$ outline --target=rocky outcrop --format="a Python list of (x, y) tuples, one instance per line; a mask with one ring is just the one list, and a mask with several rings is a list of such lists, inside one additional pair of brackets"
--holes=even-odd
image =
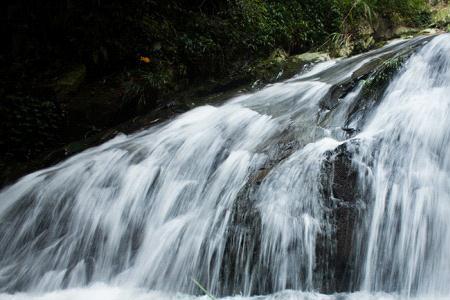
[[(390, 70), (391, 68), (392, 62), (399, 62), (406, 58), (425, 42), (429, 41), (435, 36), (429, 35), (420, 38), (405, 42), (407, 44), (397, 48), (397, 45), (389, 46), (387, 47), (386, 51), (380, 53), (378, 59), (369, 61), (371, 62), (361, 64), (361, 66), (355, 70), (351, 76), (343, 77), (339, 82), (332, 82), (332, 86), (327, 94), (320, 103), (320, 107), (325, 110), (333, 110), (339, 104), (339, 100), (347, 94), (362, 80), (370, 79), (373, 74), (384, 74), (386, 70)], [(364, 54), (353, 59), (355, 64), (361, 63), (366, 56)], [(388, 74), (387, 79), (388, 81), (393, 74)], [(373, 54), (381, 50), (374, 50)]]
[(277, 140), (268, 142), (268, 147), (263, 151), (269, 154), (265, 164), (255, 171), (240, 191), (234, 203), (231, 223), (228, 229), (228, 233), (221, 274), (223, 286), (221, 294), (226, 295), (233, 294), (242, 291), (245, 280), (246, 272), (254, 275), (251, 293), (258, 293), (263, 294), (273, 292), (273, 288), (268, 281), (264, 279), (271, 270), (266, 266), (260, 264), (262, 229), (261, 217), (260, 212), (257, 207), (257, 194), (260, 186), (271, 170), (291, 155), (295, 150), (299, 149), (301, 145), (293, 139), (292, 130), (286, 130), (279, 135)]
[(361, 194), (357, 187), (358, 175), (357, 170), (352, 162), (352, 157), (355, 150), (358, 146), (357, 142), (352, 141), (338, 147), (333, 151), (328, 153), (326, 159), (323, 164), (323, 173), (322, 182), (324, 198), (327, 205), (331, 212), (331, 219), (334, 225), (335, 230), (332, 238), (335, 242), (334, 251), (328, 262), (333, 265), (334, 276), (331, 290), (339, 292), (348, 291), (352, 289), (351, 283), (356, 269), (354, 255), (354, 245), (355, 231), (361, 215), (361, 211), (364, 207), (361, 201)]
[[(357, 228), (362, 224), (365, 211), (364, 195), (358, 188), (358, 170), (353, 161), (354, 154), (358, 152), (358, 140), (351, 140), (328, 152), (323, 157), (321, 176), (319, 183), (325, 207), (324, 220), (332, 226), (331, 237), (327, 233), (317, 235), (315, 254), (314, 286), (322, 292), (328, 293), (337, 292), (348, 292), (358, 286), (358, 271), (360, 267), (355, 250)], [(254, 275), (253, 284), (254, 291), (262, 294), (274, 292), (273, 288), (261, 274), (269, 274), (274, 271), (260, 264), (262, 229), (261, 216), (257, 204), (257, 195), (260, 186), (271, 171), (302, 146), (295, 137), (295, 129), (288, 128), (275, 139), (268, 141), (262, 152), (268, 155), (266, 163), (254, 173), (242, 189), (234, 203), (231, 223), (229, 228), (221, 273), (223, 295), (232, 294), (243, 289), (244, 272)], [(386, 88), (388, 83), (401, 66), (403, 61), (421, 43), (417, 42), (405, 47), (406, 51), (395, 51), (381, 55), (379, 60), (362, 64), (352, 76), (334, 85), (322, 104), (331, 111), (339, 105), (339, 99), (354, 89), (363, 79), (367, 81), (353, 107), (349, 107), (349, 120), (362, 117), (374, 107)], [(354, 136), (359, 128), (344, 128), (348, 137)], [(279, 63), (288, 58), (278, 58)], [(360, 62), (355, 60), (355, 65)]]

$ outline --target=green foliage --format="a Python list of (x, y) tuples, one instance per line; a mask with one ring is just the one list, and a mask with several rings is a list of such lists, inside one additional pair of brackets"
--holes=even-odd
[(122, 80), (123, 96), (122, 94), (123, 105), (128, 106), (133, 106), (142, 108), (155, 106), (157, 99), (165, 92), (174, 88), (174, 75), (172, 69), (169, 67), (158, 63), (156, 66), (144, 66), (132, 72), (126, 74)]
[(218, 300), (204, 287), (195, 279), (193, 277), (192, 280), (197, 287), (203, 292), (207, 295), (210, 300)]
[(416, 26), (428, 25), (431, 19), (431, 14), (428, 6), (426, 0), (340, 0), (336, 0), (335, 2), (341, 12), (342, 22), (341, 30), (344, 32), (355, 31), (361, 22), (367, 22), (375, 27), (380, 19), (388, 20), (392, 23), (405, 23), (405, 25)]
[(450, 6), (443, 5), (439, 5), (439, 6), (434, 7), (432, 13), (432, 20), (435, 25), (435, 26), (446, 29), (450, 27)]
[(0, 150), (1, 156), (16, 159), (29, 159), (34, 157), (43, 151), (51, 148), (58, 144), (58, 136), (63, 126), (64, 114), (54, 102), (26, 96), (9, 96), (2, 99), (0, 107), (0, 116), (2, 120), (0, 128), (1, 133), (0, 146)]
[(333, 4), (335, 8), (339, 13), (339, 29), (330, 35), (325, 44), (331, 53), (337, 56), (346, 56), (352, 54), (357, 54), (368, 50), (375, 46), (379, 40), (392, 37), (390, 32), (399, 25), (411, 27), (421, 27), (429, 25), (431, 21), (431, 12), (426, 0), (334, 0)]
[[(30, 10), (18, 10), (25, 29), (21, 29), (24, 43), (16, 55), (43, 62), (52, 59), (60, 59), (87, 66), (89, 71), (96, 74), (131, 66), (136, 62), (136, 55), (141, 54), (165, 61), (170, 65), (179, 64), (186, 66), (186, 75), (190, 79), (224, 75), (249, 61), (269, 55), (274, 49), (281, 48), (291, 54), (303, 52), (321, 45), (334, 33), (343, 35), (333, 37), (333, 42), (338, 45), (347, 42), (348, 38), (356, 38), (355, 33), (362, 23), (376, 24), (378, 18), (405, 20), (410, 23), (427, 23), (429, 15), (424, 0), (228, 0), (162, 1), (148, 0), (142, 1), (132, 0), (125, 2), (117, 0), (71, 2), (70, 6), (55, 0), (51, 0), (42, 5), (36, 5)], [(161, 44), (160, 49), (155, 50), (155, 43)], [(37, 21), (40, 26), (33, 26)]]
[[(178, 20), (184, 20), (180, 23), (175, 22), (171, 28), (174, 32), (169, 39), (163, 39), (164, 46), (170, 44), (172, 48), (164, 47), (164, 53), (165, 59), (182, 63), (187, 66), (187, 73), (190, 77), (215, 76), (222, 76), (228, 72), (233, 71), (235, 65), (242, 65), (243, 61), (251, 61), (269, 55), (274, 49), (281, 48), (290, 53), (299, 53), (321, 44), (329, 34), (337, 29), (337, 12), (329, 9), (332, 4), (331, 0), (313, 1), (296, 1), (292, 0), (278, 1), (245, 0), (218, 1), (223, 4), (218, 11), (208, 14), (201, 12), (182, 9), (178, 16)], [(160, 31), (167, 31), (166, 26), (161, 26)]]
[(351, 40), (352, 42), (352, 35), (348, 33), (344, 33), (336, 32), (331, 34), (329, 39), (328, 46), (331, 53), (335, 56), (346, 56), (350, 54)]
[[(154, 107), (163, 96), (190, 83), (208, 80), (218, 80), (247, 72), (253, 68), (276, 70), (280, 68), (278, 63), (268, 63), (264, 61), (277, 49), (291, 55), (327, 46), (338, 55), (347, 55), (354, 51), (365, 51), (375, 43), (361, 33), (362, 26), (374, 29), (385, 21), (391, 24), (415, 25), (428, 24), (430, 15), (425, 0), (166, 0), (58, 1), (19, 0), (8, 4), (8, 16), (0, 21), (2, 25), (1, 30), (9, 44), (0, 49), (0, 95), (3, 100), (1, 109), (8, 115), (6, 130), (12, 139), (17, 138), (17, 142), (3, 138), (20, 156), (31, 157), (26, 151), (37, 151), (55, 143), (50, 137), (57, 135), (58, 130), (48, 128), (59, 127), (61, 114), (54, 103), (45, 109), (49, 99), (55, 96), (49, 87), (57, 81), (58, 86), (56, 103), (63, 103), (82, 83), (87, 85), (107, 76), (121, 77), (121, 87), (122, 105), (133, 108), (129, 116), (135, 116), (137, 111), (143, 112)], [(26, 132), (39, 132), (45, 135), (44, 129), (50, 136), (35, 139)], [(66, 77), (62, 76), (70, 66), (83, 66)], [(141, 57), (147, 58), (148, 62), (139, 61)], [(38, 110), (40, 114), (34, 114), (34, 109)], [(359, 46), (357, 40), (363, 41)]]

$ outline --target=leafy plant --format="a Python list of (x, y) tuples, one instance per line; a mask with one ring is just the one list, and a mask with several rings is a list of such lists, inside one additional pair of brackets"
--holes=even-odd
[(201, 285), (196, 279), (192, 278), (191, 278), (195, 285), (201, 289), (199, 290), (201, 290), (212, 300), (218, 300), (208, 292), (206, 288)]
[(166, 67), (160, 67), (152, 70), (141, 69), (128, 75), (123, 81), (123, 94), (122, 98), (125, 105), (135, 105), (143, 107), (154, 103), (162, 93), (166, 92), (170, 87), (174, 85), (174, 78), (171, 69)]
[(64, 114), (54, 101), (50, 101), (28, 96), (9, 96), (2, 99), (0, 107), (0, 116), (2, 119), (2, 124), (0, 127), (1, 136), (0, 143), (0, 152), (3, 156), (20, 160), (24, 160), (33, 158), (40, 153), (45, 150), (58, 145), (58, 136), (64, 124)]

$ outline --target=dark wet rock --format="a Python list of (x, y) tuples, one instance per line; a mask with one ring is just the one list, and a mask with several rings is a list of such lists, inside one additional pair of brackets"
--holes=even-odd
[[(400, 67), (391, 68), (392, 63), (393, 62), (403, 61), (418, 49), (424, 43), (433, 38), (433, 35), (429, 35), (421, 38), (405, 42), (407, 46), (403, 46), (397, 49), (396, 45), (390, 46), (393, 51), (388, 50), (379, 55), (378, 59), (375, 59), (363, 64), (353, 72), (351, 76), (346, 77), (337, 82), (332, 82), (332, 86), (325, 97), (321, 101), (319, 105), (322, 110), (327, 110), (331, 111), (339, 105), (339, 99), (341, 99), (354, 89), (361, 80), (371, 80), (371, 78), (384, 77), (386, 78), (386, 83), (390, 81)], [(378, 92), (383, 93), (385, 86), (380, 85), (368, 93)], [(364, 54), (359, 57), (353, 58), (355, 64), (360, 62), (364, 59), (366, 54)], [(356, 103), (360, 103), (359, 101), (355, 101)], [(390, 72), (392, 68), (394, 71)]]
[(374, 30), (374, 35), (375, 39), (380, 40), (386, 40), (391, 39), (394, 37), (395, 27), (393, 23), (393, 21), (386, 17), (382, 16), (377, 20)]
[[(325, 155), (322, 168), (322, 176), (319, 183), (322, 187), (326, 208), (326, 217), (332, 225), (332, 237), (325, 234), (317, 236), (316, 253), (316, 263), (313, 281), (316, 288), (325, 293), (350, 291), (352, 288), (351, 284), (356, 268), (353, 251), (355, 227), (359, 222), (363, 207), (360, 193), (357, 188), (358, 173), (352, 162), (352, 153), (357, 150), (358, 144), (355, 140), (342, 145)], [(290, 133), (285, 133), (268, 153), (272, 153), (264, 165), (256, 171), (239, 193), (234, 205), (232, 222), (229, 228), (222, 272), (224, 286), (223, 294), (228, 294), (239, 291), (242, 287), (242, 279), (244, 269), (253, 274), (267, 274), (269, 270), (258, 264), (261, 248), (261, 217), (256, 206), (258, 187), (274, 167), (278, 165), (302, 146), (298, 144), (284, 143), (289, 139)], [(254, 278), (255, 290), (262, 294), (274, 292), (272, 287), (264, 283), (263, 278)]]
[(363, 81), (361, 91), (352, 105), (349, 109), (349, 113), (346, 124), (343, 130), (347, 132), (351, 136), (359, 130), (355, 127), (359, 126), (361, 122), (367, 115), (370, 112), (379, 104), (389, 84), (395, 76), (401, 69), (403, 66), (405, 61), (409, 58), (412, 53), (410, 52), (403, 55), (396, 56), (384, 62), (373, 70), (369, 77)]
[(386, 61), (390, 59), (396, 55), (396, 53), (386, 53), (376, 60), (373, 60), (363, 65), (355, 71), (353, 73), (350, 77), (345, 78), (339, 82), (334, 84), (330, 89), (326, 96), (321, 100), (320, 105), (321, 109), (333, 110), (339, 103), (339, 99), (343, 98), (346, 95), (355, 88), (359, 81), (369, 77), (371, 73), (375, 70)]
[[(326, 206), (332, 211), (330, 216), (335, 228), (332, 239), (335, 243), (334, 251), (329, 259), (329, 263), (333, 264), (334, 278), (331, 286), (331, 291), (343, 292), (352, 290), (351, 282), (356, 268), (353, 250), (354, 248), (354, 242), (355, 228), (359, 222), (363, 205), (361, 201), (361, 194), (357, 187), (358, 175), (357, 170), (352, 161), (353, 154), (357, 149), (358, 145), (357, 141), (350, 141), (329, 152), (326, 159), (323, 164), (323, 175), (321, 179)], [(320, 250), (319, 246), (319, 257), (324, 255)]]
[[(357, 188), (358, 172), (352, 161), (353, 155), (359, 149), (357, 140), (351, 140), (326, 154), (323, 164), (322, 176), (319, 183), (322, 187), (323, 195), (327, 209), (324, 217), (332, 224), (331, 237), (325, 234), (318, 236), (316, 246), (316, 263), (314, 275), (314, 286), (325, 293), (350, 291), (357, 286), (357, 269), (359, 268), (354, 251), (355, 236), (355, 228), (359, 226), (364, 215), (364, 205), (361, 193)], [(255, 172), (253, 176), (241, 191), (235, 203), (233, 214), (233, 220), (228, 239), (226, 253), (227, 261), (239, 262), (234, 266), (224, 265), (224, 278), (230, 278), (225, 283), (240, 277), (237, 266), (244, 268), (243, 263), (238, 261), (243, 252), (251, 256), (251, 261), (256, 263), (260, 248), (261, 219), (255, 204), (255, 192), (271, 170), (304, 145), (299, 138), (295, 136), (295, 129), (288, 128), (274, 140), (270, 140), (260, 151), (268, 155), (265, 165)], [(364, 64), (349, 77), (333, 85), (328, 94), (321, 103), (322, 108), (331, 111), (337, 107), (339, 100), (355, 89), (362, 80), (370, 81), (362, 90), (354, 106), (349, 109), (349, 120), (353, 120), (357, 117), (363, 118), (378, 103), (386, 88), (387, 84), (398, 71), (402, 63), (412, 52), (418, 44), (413, 44), (404, 51), (382, 54), (380, 59)], [(353, 137), (360, 129), (356, 127), (346, 123), (342, 128), (348, 138)], [(259, 286), (256, 291), (263, 292), (273, 292), (270, 286)], [(235, 283), (227, 288), (227, 293), (239, 290), (239, 284)], [(256, 266), (252, 264), (252, 268), (261, 268), (264, 266)], [(257, 269), (258, 273), (264, 270)], [(237, 236), (242, 237), (236, 241)]]
[(359, 132), (359, 130), (355, 128), (345, 127), (341, 127), (342, 130), (347, 133), (349, 137), (350, 137), (354, 135), (358, 132)]
[(232, 220), (228, 230), (226, 246), (225, 250), (221, 275), (222, 279), (222, 289), (221, 294), (226, 295), (238, 293), (243, 291), (246, 273), (254, 275), (251, 293), (267, 294), (273, 292), (273, 288), (269, 280), (265, 280), (270, 270), (265, 264), (260, 264), (259, 259), (261, 252), (261, 234), (262, 226), (260, 213), (257, 207), (257, 195), (259, 187), (271, 170), (291, 155), (295, 150), (299, 149), (300, 144), (293, 139), (293, 131), (287, 129), (278, 136), (277, 140), (268, 142), (267, 147), (261, 150), (268, 155), (265, 164), (255, 171), (240, 191), (233, 205)]
[(354, 72), (350, 77), (343, 80), (339, 83), (332, 86), (328, 93), (320, 103), (321, 108), (331, 110), (337, 107), (339, 103), (339, 99), (343, 98), (350, 92), (358, 85), (360, 81), (370, 77), (377, 70), (383, 66), (383, 64), (387, 62), (394, 57), (396, 57), (396, 53), (388, 53), (381, 56), (380, 59), (374, 60), (362, 66)]
[[(227, 240), (224, 255), (222, 262), (221, 275), (223, 285), (221, 294), (225, 295), (237, 293), (243, 291), (246, 273), (260, 274), (261, 278), (255, 278), (255, 283), (260, 283), (263, 276), (258, 261), (261, 246), (261, 217), (256, 205), (254, 194), (257, 186), (256, 181), (256, 175), (243, 187), (234, 203), (231, 225), (228, 229)], [(254, 285), (254, 292), (265, 292), (264, 287)]]
[[(358, 171), (352, 160), (354, 154), (358, 149), (358, 140), (351, 140), (326, 154), (324, 158), (322, 174), (320, 182), (326, 207), (324, 218), (332, 224), (331, 237), (325, 233), (317, 237), (316, 250), (316, 263), (314, 275), (314, 285), (322, 292), (348, 292), (357, 286), (350, 283), (357, 282), (356, 275), (358, 267), (354, 253), (355, 229), (360, 224), (364, 214), (364, 205), (361, 193), (357, 188)], [(270, 140), (261, 151), (268, 155), (265, 165), (255, 172), (240, 193), (235, 203), (233, 214), (233, 220), (228, 239), (226, 253), (227, 261), (237, 262), (234, 266), (224, 265), (224, 278), (228, 278), (227, 283), (234, 281), (234, 285), (227, 287), (227, 293), (240, 290), (236, 281), (242, 271), (238, 272), (237, 266), (244, 268), (243, 262), (238, 261), (243, 252), (251, 256), (251, 261), (255, 263), (260, 251), (261, 218), (255, 204), (255, 195), (260, 185), (273, 168), (290, 156), (293, 152), (304, 146), (295, 135), (295, 130), (289, 127), (274, 140)], [(400, 54), (394, 53), (388, 53), (380, 56), (380, 59), (364, 64), (348, 78), (333, 86), (321, 104), (331, 111), (339, 105), (339, 99), (355, 89), (363, 78), (370, 82), (363, 87), (354, 107), (350, 107), (350, 120), (358, 115), (363, 116), (372, 109), (384, 92), (388, 83), (400, 68), (402, 63), (412, 52), (415, 46)], [(349, 138), (358, 132), (359, 128), (345, 124), (342, 129)], [(257, 292), (273, 292), (270, 286), (257, 286)], [(256, 266), (252, 264), (252, 268), (261, 268), (264, 266)], [(257, 274), (263, 270), (255, 269)]]

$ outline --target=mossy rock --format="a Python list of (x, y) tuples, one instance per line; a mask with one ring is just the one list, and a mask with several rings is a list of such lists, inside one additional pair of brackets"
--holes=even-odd
[(84, 80), (86, 76), (86, 65), (77, 65), (72, 67), (69, 71), (65, 73), (56, 81), (55, 86), (55, 92), (60, 95), (66, 95), (73, 92), (77, 91), (79, 87)]
[(301, 54), (292, 56), (288, 58), (284, 66), (284, 74), (283, 78), (288, 78), (293, 76), (299, 72), (304, 67), (316, 63), (327, 61), (331, 59), (329, 54), (324, 52), (308, 52)]
[(394, 37), (406, 37), (413, 36), (419, 33), (420, 30), (416, 28), (403, 26), (398, 26), (398, 27), (394, 29)]
[(393, 76), (400, 70), (407, 58), (406, 56), (397, 56), (386, 61), (376, 68), (374, 73), (364, 82), (362, 90), (362, 95), (366, 97), (371, 97), (377, 100), (381, 95), (384, 91), (384, 89), (392, 79)]
[(359, 51), (355, 50), (355, 45), (354, 41), (347, 41), (349, 42), (345, 42), (337, 44), (332, 46), (330, 50), (333, 57), (348, 57), (357, 52)]
[(288, 54), (282, 49), (276, 49), (276, 50), (272, 52), (271, 56), (269, 57), (269, 61), (273, 62), (274, 63), (282, 63), (287, 60)]
[(370, 50), (374, 48), (376, 45), (375, 39), (370, 35), (371, 36), (366, 36), (362, 37), (354, 42), (354, 44), (351, 55), (352, 54), (353, 55), (365, 52)]
[(425, 29), (421, 31), (420, 30), (420, 34), (430, 34), (430, 35), (439, 33), (439, 31), (437, 29), (433, 28), (428, 28), (426, 29)]
[(254, 67), (250, 69), (251, 76), (256, 80), (259, 80), (263, 82), (271, 82), (277, 79), (277, 78), (283, 71), (283, 67), (286, 62), (288, 56), (285, 51), (281, 49), (277, 49), (272, 53), (270, 57), (257, 63)]
[(276, 50), (269, 58), (258, 63), (255, 67), (250, 70), (253, 78), (263, 84), (266, 83), (289, 78), (301, 71), (304, 66), (315, 63), (330, 60), (330, 57), (328, 53), (318, 52), (309, 52), (301, 54), (289, 56), (282, 50)]
[(288, 58), (288, 62), (291, 63), (302, 63), (304, 64), (321, 62), (325, 61), (330, 60), (330, 57), (328, 53), (322, 52), (308, 52), (301, 54), (292, 56)]

